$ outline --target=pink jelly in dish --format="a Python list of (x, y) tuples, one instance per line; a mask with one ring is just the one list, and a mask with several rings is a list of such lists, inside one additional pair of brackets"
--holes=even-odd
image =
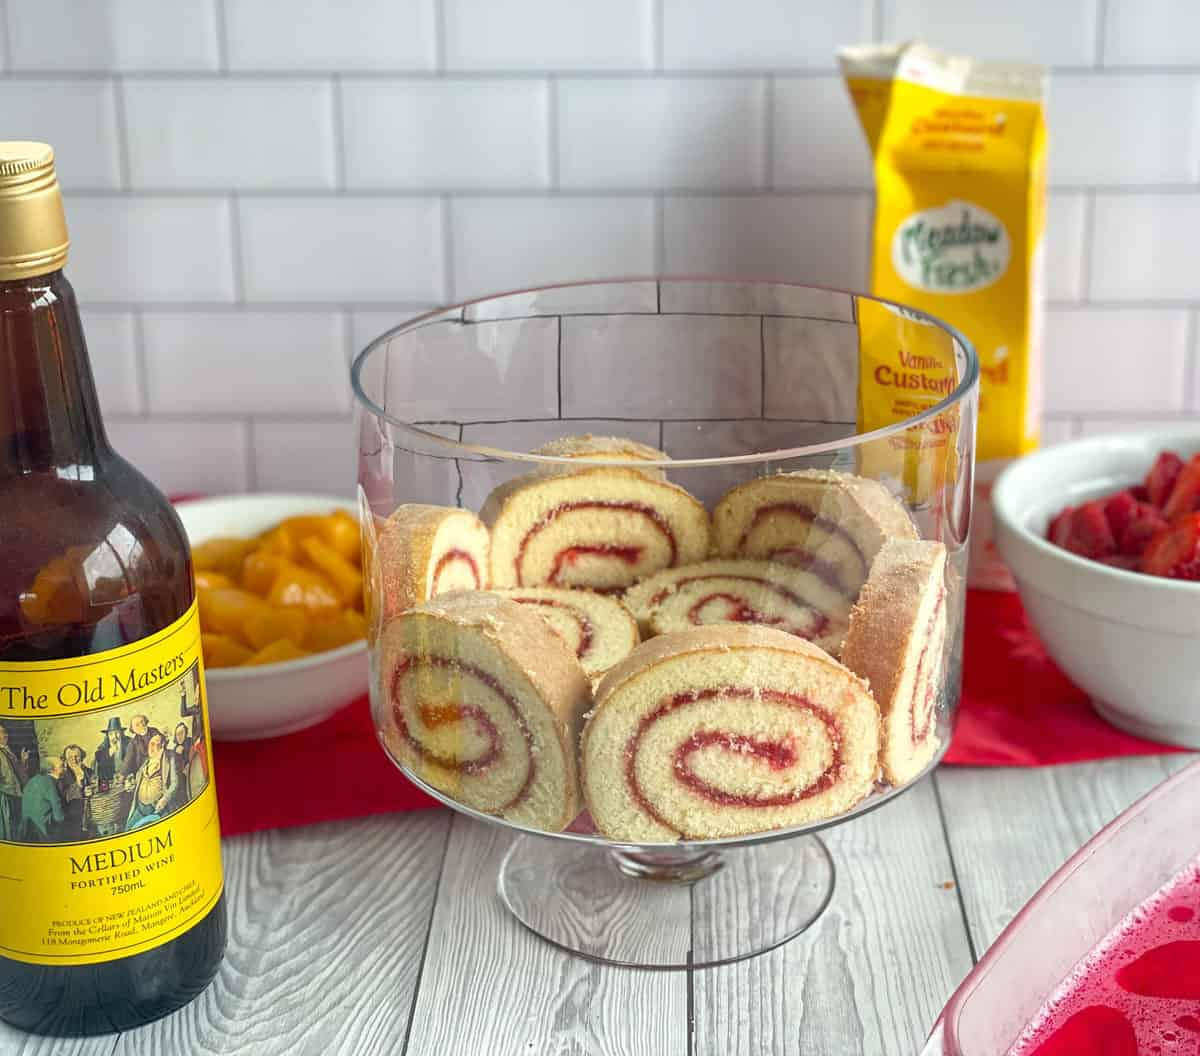
[(1200, 762), (1192, 764), (1148, 793), (1097, 834), (1048, 880), (989, 948), (946, 1005), (924, 1049), (924, 1056), (1161, 1056), (1200, 1054)]
[(1200, 1054), (1200, 858), (1190, 864), (1126, 918), (1074, 968), (1010, 1049), (1010, 1056), (1066, 1056), (1089, 1053), (1117, 1056)]

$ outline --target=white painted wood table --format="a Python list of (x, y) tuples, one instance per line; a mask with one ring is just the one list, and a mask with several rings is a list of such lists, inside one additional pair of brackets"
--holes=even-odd
[(1098, 828), (1191, 757), (1162, 756), (1032, 770), (945, 769), (891, 804), (825, 835), (839, 870), (833, 903), (810, 931), (772, 953), (725, 968), (689, 973), (642, 972), (598, 966), (559, 952), (527, 932), (498, 904), (495, 873), (509, 839), (503, 832), (442, 812), (399, 815), (228, 839), (225, 858), (230, 912), (230, 946), (218, 981), (192, 1006), (153, 1025), (118, 1036), (69, 1041), (30, 1037), (0, 1026), (0, 1056), (165, 1056), (169, 1054), (489, 1056), (596, 1054), (663, 1056), (767, 1056), (771, 1054), (913, 1056), (943, 1004), (975, 959), (1051, 872)]

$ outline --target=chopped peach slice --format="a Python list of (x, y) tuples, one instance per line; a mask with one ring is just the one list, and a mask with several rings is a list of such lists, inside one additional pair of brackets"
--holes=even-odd
[(195, 572), (195, 584), (197, 589), (209, 590), (235, 587), (236, 583), (233, 579), (223, 573), (210, 570), (197, 568)]
[(244, 626), (244, 635), (254, 649), (262, 649), (272, 642), (286, 639), (299, 646), (304, 644), (309, 627), (309, 617), (303, 608), (266, 608), (247, 616)]
[(357, 567), (361, 567), (361, 544), (359, 523), (352, 515), (343, 510), (335, 510), (325, 518), (323, 538), (328, 544), (344, 558), (351, 562)]
[(251, 644), (245, 634), (245, 622), (251, 615), (269, 610), (265, 601), (254, 594), (235, 588), (220, 588), (198, 591), (199, 611), (202, 627), (208, 631), (227, 635), (247, 645)]
[(247, 554), (243, 562), (241, 574), (241, 587), (258, 595), (264, 596), (268, 593), (282, 567), (285, 559), (278, 554), (259, 549)]
[(288, 561), (284, 561), (267, 596), (267, 602), (274, 606), (296, 606), (318, 611), (340, 608), (341, 598), (337, 587), (321, 574)]
[(197, 570), (218, 572), (235, 579), (240, 569), (243, 559), (256, 545), (255, 540), (230, 537), (218, 537), (196, 544), (192, 549), (193, 564)]
[(312, 621), (304, 645), (316, 653), (336, 648), (364, 638), (367, 630), (365, 619), (362, 614), (352, 610), (341, 610), (336, 616)]
[(281, 524), (262, 534), (252, 546), (256, 546), (262, 551), (276, 554), (288, 559), (292, 559), (299, 555), (297, 543), (291, 531)]
[(252, 656), (252, 651), (228, 636), (214, 633), (202, 633), (201, 638), (205, 667), (214, 668), (234, 666), (241, 664)]
[(287, 639), (282, 639), (270, 643), (244, 661), (241, 666), (255, 666), (274, 663), (296, 659), (309, 655), (308, 652)]
[(280, 523), (279, 527), (284, 528), (294, 541), (298, 542), (311, 536), (323, 536), (325, 531), (325, 523), (328, 518), (324, 515), (300, 515), (287, 518)]
[(343, 602), (350, 605), (361, 604), (363, 585), (362, 573), (330, 546), (313, 536), (302, 540), (301, 547), (311, 564), (330, 579), (338, 589)]

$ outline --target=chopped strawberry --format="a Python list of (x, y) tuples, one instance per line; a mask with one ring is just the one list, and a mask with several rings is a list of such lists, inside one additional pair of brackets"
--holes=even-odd
[(1148, 501), (1161, 509), (1169, 498), (1184, 464), (1182, 459), (1174, 452), (1163, 451), (1157, 457), (1144, 482)]
[(1119, 542), (1128, 526), (1137, 515), (1139, 510), (1139, 503), (1128, 490), (1114, 494), (1105, 501), (1105, 514), (1115, 539)]
[(1072, 521), (1076, 508), (1068, 506), (1052, 519), (1047, 530), (1047, 538), (1055, 545), (1066, 548), (1070, 539)]
[(1168, 523), (1156, 507), (1148, 503), (1139, 503), (1137, 513), (1117, 538), (1121, 555), (1132, 557), (1140, 557), (1151, 539)]
[(1181, 517), (1159, 531), (1150, 542), (1142, 556), (1141, 569), (1148, 574), (1183, 580), (1200, 580), (1200, 513), (1191, 513)]
[(1179, 516), (1200, 508), (1200, 455), (1195, 455), (1181, 470), (1166, 502), (1163, 507), (1164, 516), (1170, 521)]
[(1150, 492), (1145, 485), (1136, 485), (1128, 489), (1129, 493), (1140, 503), (1147, 503), (1151, 502)]
[(1104, 500), (1096, 500), (1080, 506), (1074, 513), (1071, 524), (1072, 532), (1066, 548), (1079, 555), (1093, 559), (1112, 555), (1117, 552), (1117, 545), (1104, 510)]

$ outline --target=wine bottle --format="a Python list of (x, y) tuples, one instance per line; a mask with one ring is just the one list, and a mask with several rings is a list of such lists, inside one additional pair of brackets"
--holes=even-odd
[[(51, 147), (36, 142), (0, 142), (0, 1019), (33, 1032), (67, 1036), (121, 1030), (161, 1017), (199, 995), (215, 975), (227, 941), (219, 831), (194, 584), (188, 541), (171, 505), (151, 483), (111, 448), (103, 426), (74, 292), (63, 272), (68, 250), (66, 223)], [(173, 731), (183, 722), (191, 740), (187, 752), (173, 750)]]

